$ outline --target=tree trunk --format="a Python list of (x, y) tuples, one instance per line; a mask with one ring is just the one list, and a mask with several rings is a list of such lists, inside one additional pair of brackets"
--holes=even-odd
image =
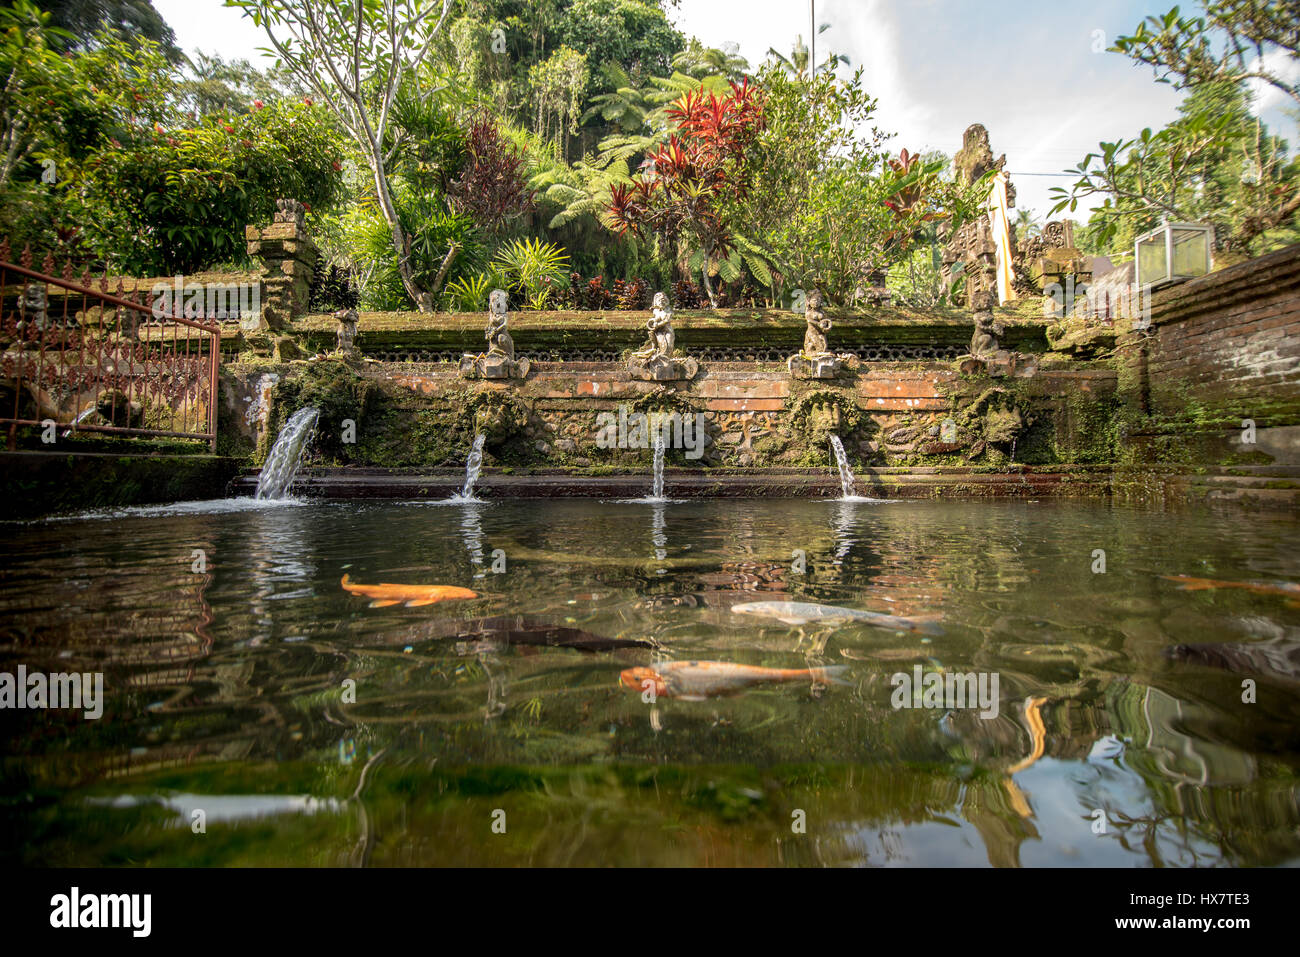
[(433, 311), (430, 299), (415, 281), (410, 263), (409, 240), (402, 227), (390, 195), (387, 182), (378, 157), (370, 156), (375, 179), (377, 196), (382, 214), (391, 229), (394, 250), (397, 256), (398, 271), (405, 291), (421, 312)]

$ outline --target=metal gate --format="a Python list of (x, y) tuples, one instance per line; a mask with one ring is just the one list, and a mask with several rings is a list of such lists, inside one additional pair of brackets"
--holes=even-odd
[(53, 256), (47, 255), (40, 271), (33, 270), (29, 248), (12, 264), (8, 240), (0, 242), (0, 425), (8, 425), (8, 449), (16, 449), (18, 427), (30, 426), (63, 434), (67, 429), (130, 436), (204, 440), (216, 451), (220, 327), (174, 315), (157, 315), (144, 290), (126, 291), (121, 277), (112, 291), (106, 274), (95, 283), (87, 269), (75, 282), (70, 263), (55, 277)]

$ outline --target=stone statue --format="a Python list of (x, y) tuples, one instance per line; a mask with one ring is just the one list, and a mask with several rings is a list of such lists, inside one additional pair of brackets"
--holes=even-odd
[(793, 377), (807, 379), (820, 379), (833, 378), (845, 368), (855, 368), (857, 363), (856, 357), (848, 354), (836, 355), (830, 352), (827, 335), (832, 327), (832, 323), (823, 310), (824, 299), (819, 289), (814, 288), (806, 295), (804, 317), (806, 326), (802, 351), (798, 355), (790, 356), (787, 361), (787, 367)]
[(515, 356), (513, 341), (508, 332), (508, 300), (505, 290), (496, 289), (489, 296), (489, 319), (485, 337), (489, 346), (488, 355), (503, 356), (508, 360), (514, 360)]
[(832, 326), (831, 320), (826, 317), (822, 309), (823, 297), (819, 290), (814, 288), (806, 297), (804, 315), (807, 326), (805, 332), (803, 354), (808, 357), (829, 355), (827, 334)]
[(460, 364), (460, 374), (467, 378), (501, 379), (526, 378), (530, 363), (526, 358), (516, 359), (513, 341), (508, 331), (508, 295), (503, 289), (492, 290), (489, 299), (489, 317), (485, 336), (488, 346), (487, 352), (476, 355), (464, 354)]
[(657, 292), (653, 299), (653, 310), (651, 318), (646, 321), (648, 340), (646, 346), (630, 355), (628, 367), (629, 373), (633, 378), (649, 381), (670, 381), (694, 378), (698, 371), (698, 363), (692, 359), (674, 359), (675, 345), (675, 335), (672, 325), (673, 316), (666, 293)]
[(649, 335), (647, 344), (643, 349), (633, 353), (634, 357), (649, 359), (657, 356), (671, 358), (675, 347), (675, 334), (671, 326), (672, 314), (666, 295), (659, 291), (653, 298), (653, 314), (646, 324)]
[(337, 342), (337, 351), (346, 355), (355, 355), (360, 352), (354, 344), (357, 336), (358, 314), (355, 309), (341, 309), (333, 314), (338, 323), (336, 332)]
[(293, 199), (280, 198), (276, 200), (277, 210), (273, 217), (273, 223), (294, 224), (300, 230), (304, 228), (305, 222), (305, 206), (300, 202)]
[(20, 302), (20, 317), (19, 328), (23, 328), (29, 324), (42, 332), (54, 324), (49, 321), (47, 291), (44, 283), (31, 283), (25, 286)]

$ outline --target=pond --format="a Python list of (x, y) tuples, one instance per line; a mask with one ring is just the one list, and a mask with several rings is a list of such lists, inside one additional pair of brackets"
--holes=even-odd
[[(5, 525), (0, 570), (0, 672), (103, 673), (102, 716), (62, 707), (3, 709), (2, 854), (6, 863), (54, 865), (1276, 865), (1300, 861), (1300, 602), (1285, 585), (1300, 577), (1293, 518), (1229, 511), (1161, 511), (1061, 502), (703, 500), (660, 504), (554, 500), (445, 505), (230, 500)], [(460, 587), (477, 595), (407, 606), (440, 593), (356, 591), (382, 582)], [(933, 676), (971, 678), (971, 701), (922, 694)], [(1176, 576), (1269, 586), (1195, 588)], [(790, 670), (779, 675), (687, 661)]]

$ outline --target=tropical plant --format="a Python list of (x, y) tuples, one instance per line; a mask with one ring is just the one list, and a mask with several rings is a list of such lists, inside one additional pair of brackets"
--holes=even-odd
[(1133, 236), (1163, 219), (1208, 221), (1216, 225), (1216, 243), (1224, 250), (1240, 254), (1296, 239), (1300, 197), (1300, 160), (1288, 157), (1287, 145), (1269, 131), (1252, 107), (1248, 83), (1260, 90), (1271, 90), (1300, 106), (1300, 7), (1266, 0), (1206, 0), (1202, 16), (1184, 16), (1177, 6), (1162, 15), (1147, 17), (1132, 34), (1118, 38), (1112, 49), (1154, 69), (1158, 81), (1189, 90), (1178, 119), (1159, 131), (1144, 129), (1136, 138), (1102, 143), (1069, 173), (1079, 177), (1068, 189), (1055, 189), (1053, 214), (1092, 197), (1107, 197), (1089, 222), (1090, 237), (1097, 245), (1117, 251), (1130, 248)]
[(444, 300), (451, 311), (462, 312), (476, 312), (486, 309), (491, 291), (501, 284), (500, 277), (493, 273), (481, 273), (470, 276), (464, 276), (446, 284), (444, 291)]
[(466, 137), (466, 160), (459, 176), (450, 185), (447, 192), (451, 207), (467, 216), (490, 237), (498, 236), (534, 206), (534, 195), (524, 176), (525, 161), (518, 151), (501, 136), (495, 118), (481, 113), (472, 123)]
[(724, 215), (725, 200), (743, 201), (750, 188), (753, 171), (746, 153), (763, 126), (763, 94), (746, 80), (739, 84), (731, 83), (729, 96), (706, 95), (703, 86), (685, 95), (666, 111), (677, 128), (665, 144), (648, 154), (647, 162), (631, 183), (612, 186), (609, 216), (618, 233), (655, 234), (668, 243), (686, 242), (690, 271), (699, 273), (711, 304), (716, 308), (718, 302), (709, 275), (723, 271), (724, 278), (735, 269), (731, 253), (755, 255), (754, 244), (738, 245)]
[(523, 298), (528, 309), (545, 309), (554, 293), (568, 278), (569, 260), (566, 252), (560, 246), (533, 238), (515, 240), (499, 249), (493, 263), (510, 289)]
[(196, 127), (167, 130), (160, 125), (124, 134), (124, 140), (111, 140), (78, 167), (76, 186), (68, 200), (88, 247), (117, 267), (147, 274), (190, 272), (246, 257), (244, 229), (249, 223), (270, 222), (278, 197), (294, 197), (313, 209), (326, 209), (341, 197), (341, 150), (329, 115), (307, 104), (281, 101), (232, 118), (209, 118)]

